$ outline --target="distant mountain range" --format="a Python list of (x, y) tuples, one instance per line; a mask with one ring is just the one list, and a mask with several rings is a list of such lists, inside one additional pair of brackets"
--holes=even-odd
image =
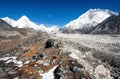
[[(97, 34), (95, 33), (99, 34), (104, 33), (102, 34), (106, 33), (104, 34), (108, 33), (106, 34), (111, 33), (119, 33), (120, 29), (118, 29), (117, 28), (119, 28), (120, 26), (119, 13), (114, 12), (109, 10), (103, 9), (105, 10), (101, 9), (91, 9), (89, 10), (82, 15), (78, 18), (72, 21), (67, 24), (61, 29), (59, 30), (62, 31), (64, 33), (88, 33), (88, 34), (92, 33)], [(116, 28), (117, 29), (117, 30), (116, 32)], [(115, 25), (116, 24), (118, 25)], [(112, 28), (114, 29), (111, 29)], [(101, 29), (103, 30), (100, 30)]]
[(24, 15), (25, 16), (23, 16), (19, 19), (16, 21), (7, 17), (3, 18), (0, 18), (5, 21), (12, 26), (17, 28), (21, 28), (32, 29), (39, 31), (39, 30), (45, 32), (52, 33), (53, 32), (57, 32), (58, 30), (59, 29), (55, 26), (50, 26), (52, 27), (48, 28), (44, 25), (42, 24), (38, 25), (31, 21), (31, 19), (30, 21), (28, 17)]
[(95, 34), (105, 34), (120, 33), (120, 17), (119, 13), (115, 12), (105, 9), (91, 9), (89, 10), (76, 19), (70, 22), (65, 25), (64, 26), (62, 29), (57, 29), (59, 28), (56, 26), (52, 26), (49, 28), (47, 27), (43, 24), (38, 25), (33, 22), (26, 16), (25, 15), (21, 17), (21, 18), (16, 21), (7, 17), (3, 18), (0, 19), (3, 20), (13, 27), (18, 28), (33, 29), (37, 31), (40, 31), (50, 33), (56, 33), (60, 30), (63, 33), (80, 33)]
[[(1, 19), (0, 20), (0, 39), (5, 39), (14, 38), (18, 37), (16, 38), (20, 37), (29, 36), (36, 35), (37, 33), (38, 32), (30, 29), (18, 28), (14, 27), (5, 21)], [(40, 31), (39, 31), (40, 33), (42, 32)]]

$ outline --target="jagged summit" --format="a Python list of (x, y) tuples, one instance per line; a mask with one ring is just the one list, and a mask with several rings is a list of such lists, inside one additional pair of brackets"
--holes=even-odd
[(118, 13), (105, 9), (89, 9), (89, 10), (76, 19), (72, 21), (65, 25), (65, 28), (74, 29), (79, 29), (89, 27), (93, 27), (105, 20), (107, 18), (111, 16), (112, 15), (118, 15)]
[(104, 9), (91, 9), (87, 10), (90, 12), (94, 12), (101, 11), (106, 12), (111, 15), (118, 15), (118, 13), (116, 12), (110, 11), (112, 10)]

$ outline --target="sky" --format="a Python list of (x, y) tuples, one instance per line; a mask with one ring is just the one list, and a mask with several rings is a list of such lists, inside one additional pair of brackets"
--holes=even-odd
[(64, 25), (73, 20), (77, 18), (82, 14), (88, 10), (91, 9), (108, 9), (113, 11), (116, 12), (120, 13), (120, 0), (0, 0), (0, 18), (6, 17), (6, 16), (15, 20), (18, 20), (21, 16), (26, 15), (29, 19), (37, 24), (45, 24), (49, 26), (50, 25), (56, 25), (60, 27), (64, 26)]

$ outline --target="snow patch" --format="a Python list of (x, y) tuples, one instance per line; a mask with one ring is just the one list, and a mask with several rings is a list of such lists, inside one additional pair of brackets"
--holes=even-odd
[(7, 61), (5, 60), (11, 59), (15, 60), (17, 57), (2, 57), (4, 58), (0, 58), (0, 60)]
[(41, 74), (39, 71), (40, 75), (41, 76), (42, 76), (42, 79), (54, 79), (54, 71), (57, 67), (58, 66), (54, 66), (52, 69), (47, 72), (43, 74)]
[(6, 61), (4, 62), (7, 63), (14, 62), (18, 67), (22, 67), (23, 66), (23, 62), (21, 61), (16, 60), (17, 57), (15, 56), (13, 57), (6, 57), (0, 58), (0, 60)]
[(13, 79), (20, 79), (17, 77), (15, 78)]
[(24, 64), (26, 64), (30, 63), (30, 60), (27, 61), (26, 60)]

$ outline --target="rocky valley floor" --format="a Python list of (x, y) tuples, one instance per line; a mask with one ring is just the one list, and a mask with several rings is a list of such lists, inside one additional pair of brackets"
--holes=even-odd
[[(95, 74), (93, 75), (97, 78), (95, 79), (118, 79), (118, 76), (120, 76), (120, 51), (119, 53), (120, 49), (120, 36), (118, 35), (109, 35), (111, 34), (105, 35), (97, 35), (81, 34), (65, 34), (59, 33), (52, 37), (54, 38), (54, 39), (62, 41), (64, 44), (63, 43), (64, 48), (63, 46), (63, 51), (69, 51), (72, 53), (69, 56), (75, 59), (77, 59), (77, 61), (85, 67), (85, 71), (86, 70), (91, 74)], [(113, 77), (115, 78), (112, 78)]]
[[(4, 54), (4, 52), (0, 58), (0, 79), (115, 79), (113, 78), (118, 79), (120, 72), (120, 40), (120, 36), (118, 35), (95, 35), (75, 34), (66, 34), (58, 33), (54, 35), (49, 35), (45, 34), (36, 37), (32, 37), (32, 40), (29, 40), (30, 38), (27, 40), (22, 44), (16, 48)], [(12, 54), (9, 53), (13, 52), (12, 53)]]

